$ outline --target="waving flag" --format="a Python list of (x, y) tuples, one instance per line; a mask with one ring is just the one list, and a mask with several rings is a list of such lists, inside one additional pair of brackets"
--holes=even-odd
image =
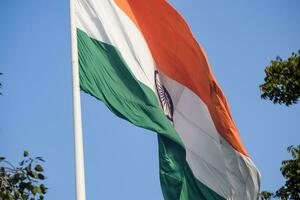
[(82, 90), (105, 103), (112, 112), (138, 126), (158, 132), (160, 174), (160, 178), (163, 194), (166, 200), (230, 199), (241, 200), (252, 200), (257, 199), (259, 188), (259, 173), (249, 156), (241, 141), (238, 131), (231, 117), (228, 105), (224, 96), (212, 73), (205, 53), (193, 36), (189, 27), (184, 20), (172, 6), (165, 0), (75, 0), (75, 20), (77, 30), (78, 52), (80, 75), (80, 86)]

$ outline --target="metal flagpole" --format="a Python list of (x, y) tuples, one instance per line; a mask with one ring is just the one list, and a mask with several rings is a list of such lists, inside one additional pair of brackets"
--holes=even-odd
[(80, 90), (79, 75), (78, 60), (77, 45), (77, 41), (75, 21), (75, 17), (74, 0), (70, 0), (70, 13), (71, 35), (71, 53), (72, 65), (73, 87), (73, 99), (74, 121), (74, 128), (75, 150), (75, 154), (76, 186), (76, 200), (86, 200), (85, 191), (85, 186), (84, 163), (83, 143), (82, 128), (81, 111)]

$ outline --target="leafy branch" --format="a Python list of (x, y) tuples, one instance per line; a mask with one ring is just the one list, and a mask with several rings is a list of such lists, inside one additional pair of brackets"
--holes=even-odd
[(44, 171), (43, 166), (39, 163), (45, 162), (42, 157), (34, 157), (36, 158), (29, 157), (28, 151), (24, 151), (23, 154), (24, 159), (20, 162), (18, 166), (14, 166), (11, 162), (7, 161), (5, 157), (0, 157), (0, 200), (26, 200), (28, 199), (33, 200), (37, 199), (39, 200), (43, 200), (45, 195), (47, 191), (47, 187), (43, 184), (41, 182), (45, 180)]
[(285, 185), (281, 187), (274, 193), (263, 191), (260, 194), (260, 196), (261, 200), (270, 200), (272, 197), (281, 199), (282, 200), (299, 200), (300, 198), (300, 145), (296, 146), (298, 147), (291, 146), (287, 148), (287, 151), (291, 154), (292, 158), (292, 159), (282, 161), (282, 165), (280, 169), (281, 172), (286, 181)]
[(297, 53), (292, 53), (292, 56), (286, 60), (283, 60), (279, 57), (276, 58), (276, 60), (271, 61), (271, 65), (266, 67), (265, 70), (266, 77), (264, 79), (265, 83), (264, 83), (259, 86), (262, 93), (261, 98), (270, 100), (274, 103), (284, 104), (287, 106), (297, 103), (299, 99), (300, 95), (300, 49)]

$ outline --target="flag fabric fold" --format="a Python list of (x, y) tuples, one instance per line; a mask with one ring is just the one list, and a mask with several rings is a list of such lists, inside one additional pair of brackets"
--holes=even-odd
[(77, 31), (78, 53), (80, 76), (80, 87), (85, 92), (104, 102), (109, 109), (118, 116), (138, 126), (154, 131), (158, 133), (160, 178), (163, 195), (166, 200), (225, 199), (257, 199), (259, 191), (259, 173), (249, 156), (242, 143), (237, 129), (231, 117), (225, 97), (212, 73), (204, 51), (193, 36), (190, 29), (184, 20), (166, 0), (75, 0), (75, 20)]

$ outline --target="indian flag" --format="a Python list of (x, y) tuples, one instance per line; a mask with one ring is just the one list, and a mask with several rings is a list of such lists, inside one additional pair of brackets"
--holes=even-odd
[(81, 89), (104, 103), (113, 113), (137, 126), (157, 132), (158, 136), (159, 150), (160, 179), (163, 195), (166, 200), (196, 200), (200, 199), (215, 200), (227, 199), (242, 200), (253, 200), (258, 198), (260, 175), (243, 145), (237, 129), (232, 119), (226, 99), (211, 71), (206, 54), (194, 37), (188, 25), (177, 11), (165, 0), (75, 0), (75, 20), (77, 35), (77, 46)]

